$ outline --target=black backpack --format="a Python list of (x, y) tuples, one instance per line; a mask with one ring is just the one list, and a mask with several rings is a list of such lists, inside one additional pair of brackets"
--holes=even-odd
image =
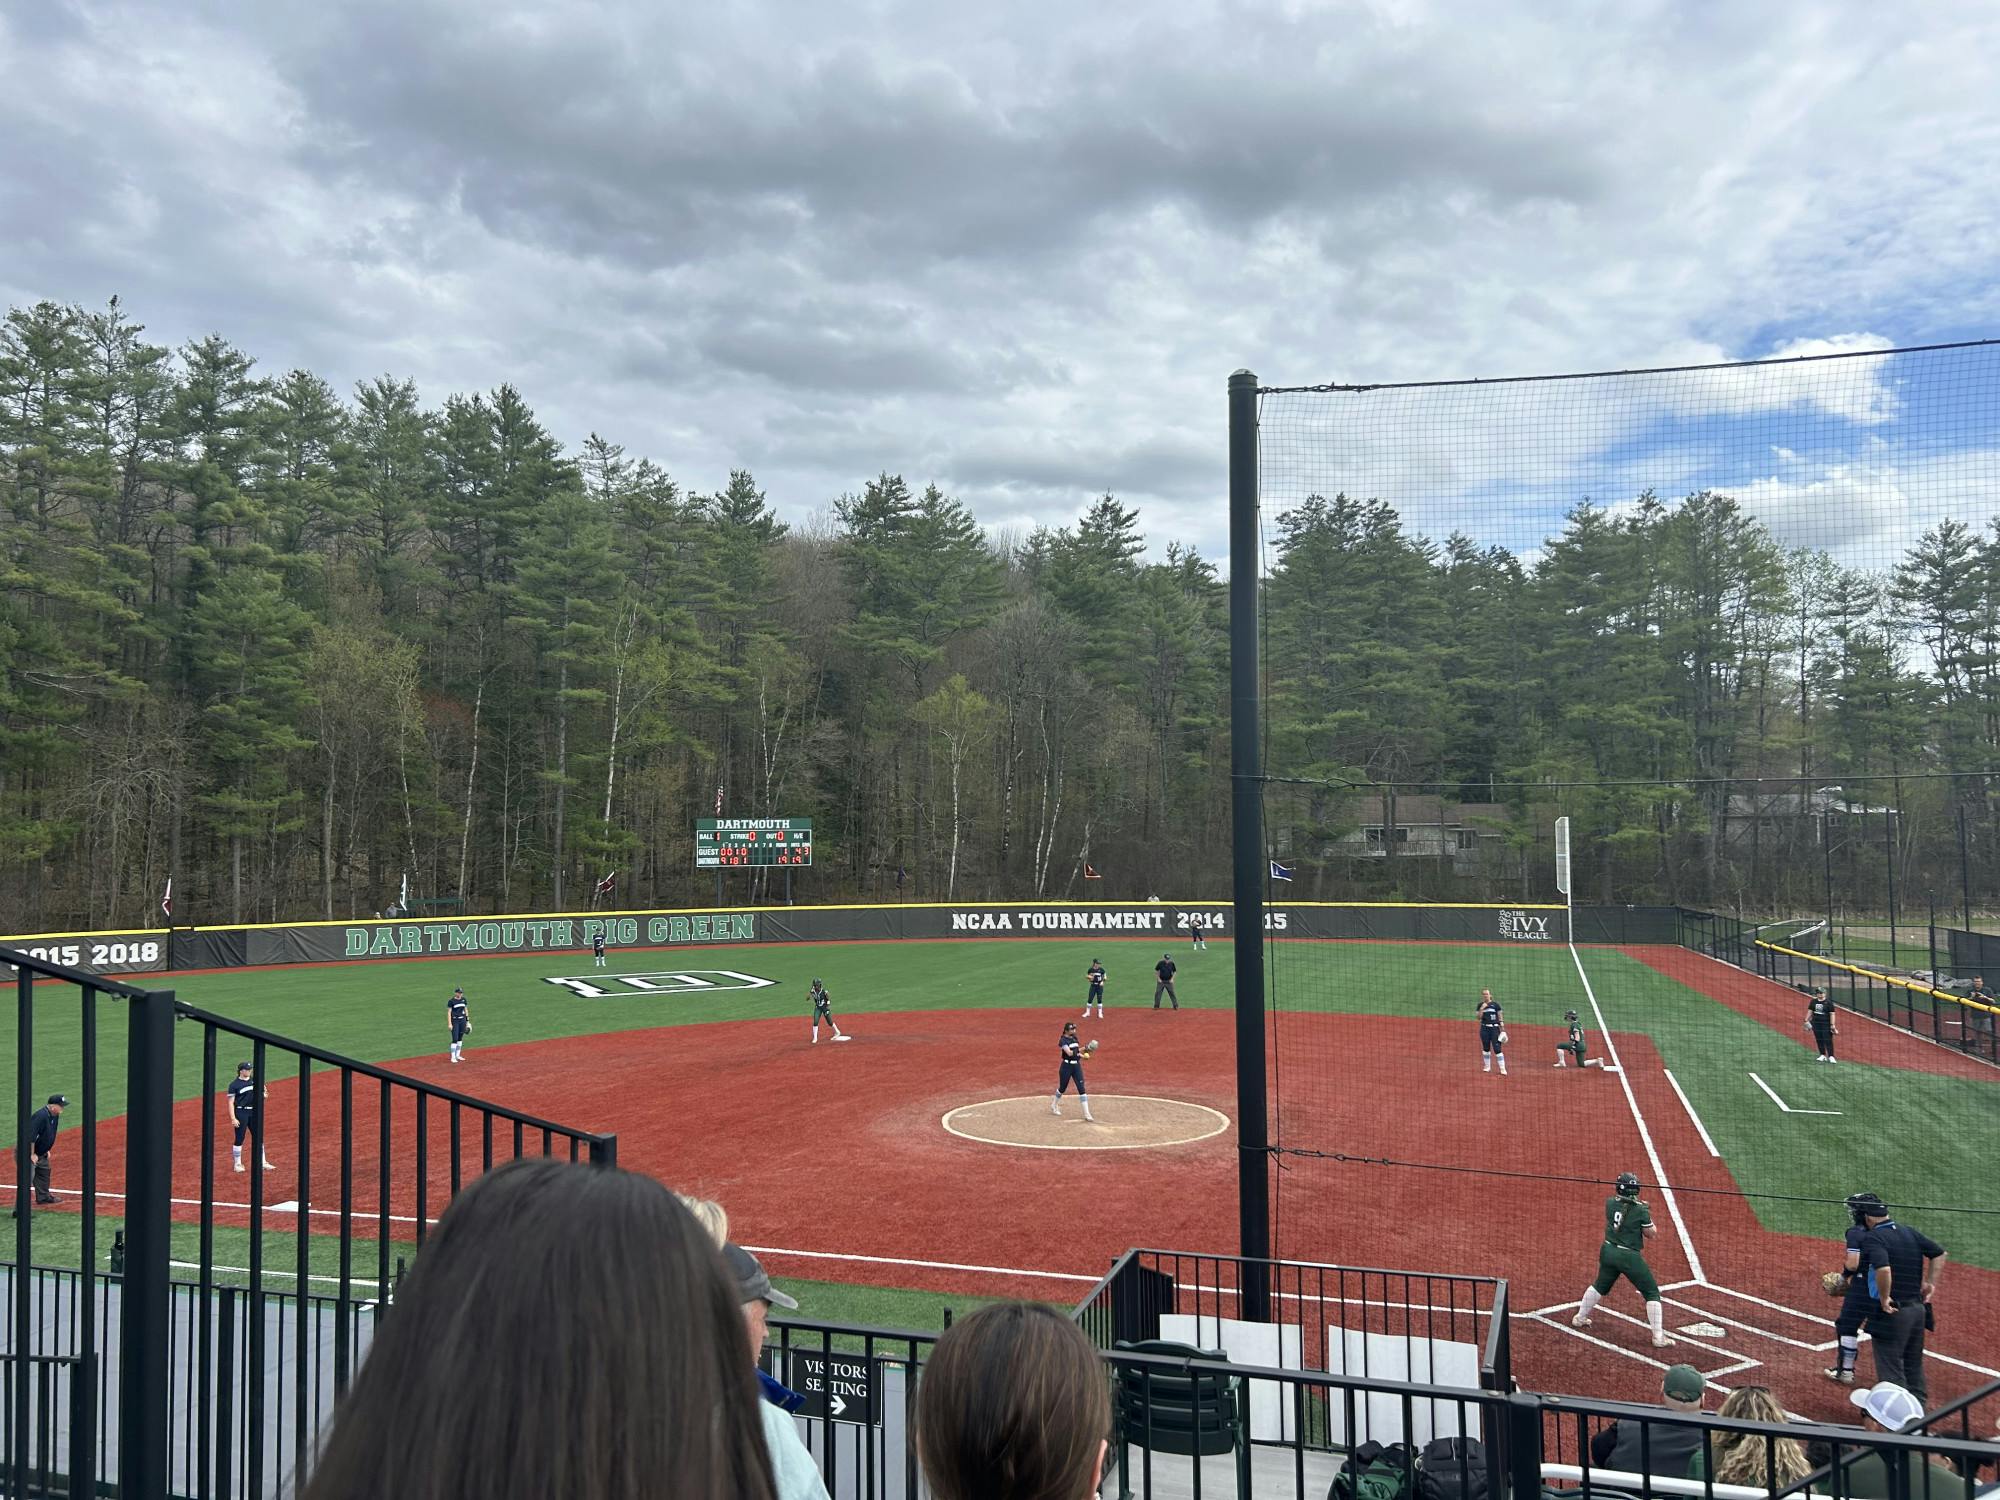
[(1335, 1477), (1328, 1493), (1328, 1500), (1412, 1500), (1411, 1482), (1414, 1476), (1415, 1464), (1407, 1447), (1402, 1444), (1384, 1445), (1371, 1439), (1353, 1450), (1345, 1466)]
[(1419, 1456), (1418, 1500), (1487, 1500), (1487, 1458), (1479, 1439), (1463, 1437), (1440, 1437), (1427, 1442)]

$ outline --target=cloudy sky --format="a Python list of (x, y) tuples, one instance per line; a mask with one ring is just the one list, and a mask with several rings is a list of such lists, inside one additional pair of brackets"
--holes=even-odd
[[(1278, 385), (1617, 368), (1977, 337), (2000, 332), (2000, 8), (1984, 0), (1924, 3), (1346, 0), (1144, 6), (716, 3), (346, 0), (326, 6), (33, 1), (0, 9), (0, 299), (99, 302), (115, 293), (166, 343), (218, 330), (275, 370), (304, 365), (343, 386), (384, 372), (417, 378), (428, 400), (512, 380), (568, 444), (596, 430), (703, 489), (748, 466), (789, 517), (806, 517), (883, 468), (957, 492), (995, 529), (1065, 521), (1106, 489), (1141, 507), (1148, 532), (1223, 552), (1224, 380), (1239, 365)], [(1891, 369), (1826, 395), (1745, 398), (1722, 382), (1668, 398), (1672, 430), (1618, 417), (1476, 431), (1452, 462), (1418, 461), (1407, 431), (1360, 444), (1383, 467), (1352, 488), (1391, 489), (1402, 464), (1427, 530), (1463, 495), (1467, 529), (1526, 546), (1581, 479), (1701, 478), (1713, 419), (1748, 418), (1725, 442), (1786, 527), (1784, 495), (1892, 510), (1906, 473), (1969, 472), (1990, 488), (2000, 436), (1949, 421), (1909, 452), (1892, 437), (1914, 396)], [(1783, 442), (1783, 409), (1839, 430), (1816, 448)], [(1866, 548), (1869, 529), (1841, 523), (1825, 539)]]

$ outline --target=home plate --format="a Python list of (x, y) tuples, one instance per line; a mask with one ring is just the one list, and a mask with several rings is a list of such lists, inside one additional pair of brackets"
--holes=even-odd
[(1698, 1322), (1681, 1327), (1677, 1331), (1687, 1337), (1703, 1339), (1719, 1339), (1725, 1337), (1725, 1331), (1722, 1327), (1706, 1322)]

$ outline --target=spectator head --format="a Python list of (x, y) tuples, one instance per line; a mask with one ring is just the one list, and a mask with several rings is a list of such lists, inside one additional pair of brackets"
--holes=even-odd
[(65, 1095), (58, 1093), (49, 1095), (45, 1102), (49, 1113), (53, 1116), (60, 1116), (63, 1110), (69, 1103)]
[(713, 1200), (682, 1195), (677, 1195), (680, 1201), (709, 1235), (719, 1249), (727, 1244), (729, 1227), (727, 1213), (719, 1203)]
[(1108, 1379), (1096, 1349), (1070, 1319), (1042, 1304), (1004, 1303), (987, 1306), (954, 1324), (937, 1342), (916, 1391), (915, 1435), (920, 1463), (936, 1500), (1085, 1500), (1101, 1482), (1111, 1420)]
[(766, 1337), (769, 1311), (773, 1305), (797, 1311), (799, 1304), (787, 1294), (773, 1287), (766, 1272), (754, 1255), (732, 1242), (723, 1246), (724, 1257), (735, 1284), (754, 1359), (761, 1353)]
[(1900, 1385), (1883, 1381), (1871, 1388), (1857, 1389), (1850, 1393), (1850, 1401), (1863, 1412), (1869, 1424), (1891, 1432), (1901, 1432), (1923, 1415), (1922, 1405), (1912, 1393)]
[[(1717, 1482), (1763, 1487), (1774, 1474), (1782, 1488), (1804, 1479), (1811, 1470), (1802, 1445), (1792, 1438), (1767, 1439), (1755, 1434), (1717, 1432), (1711, 1438), (1714, 1455), (1714, 1475)], [(1718, 1408), (1720, 1417), (1783, 1426), (1790, 1418), (1766, 1386), (1745, 1386), (1734, 1389)]]
[(1667, 1369), (1663, 1378), (1662, 1391), (1664, 1403), (1672, 1409), (1683, 1411), (1701, 1411), (1706, 1385), (1705, 1379), (1697, 1369), (1687, 1364), (1676, 1364)]
[(510, 1163), (473, 1181), (448, 1207), (419, 1254), (334, 1420), (329, 1437), (301, 1492), (305, 1500), (372, 1500), (385, 1495), (492, 1500), (639, 1500), (665, 1492), (716, 1500), (738, 1496), (770, 1500), (774, 1489), (754, 1374), (741, 1358), (741, 1318), (721, 1255), (673, 1194), (650, 1177), (536, 1157)]

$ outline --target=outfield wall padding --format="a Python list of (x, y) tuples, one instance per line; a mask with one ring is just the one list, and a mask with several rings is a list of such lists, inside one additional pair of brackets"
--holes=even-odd
[[(191, 928), (171, 932), (51, 935), (0, 940), (62, 964), (108, 974), (588, 949), (600, 930), (613, 949), (750, 943), (1078, 937), (1186, 942), (1190, 915), (1201, 912), (1211, 936), (1227, 938), (1234, 914), (1226, 903), (1014, 903), (756, 908)], [(1438, 942), (1562, 943), (1566, 915), (1560, 906), (1322, 905), (1285, 902), (1268, 908), (1265, 926), (1273, 938)], [(1674, 907), (1577, 907), (1574, 917), (1578, 943), (1673, 943), (1679, 930)]]

